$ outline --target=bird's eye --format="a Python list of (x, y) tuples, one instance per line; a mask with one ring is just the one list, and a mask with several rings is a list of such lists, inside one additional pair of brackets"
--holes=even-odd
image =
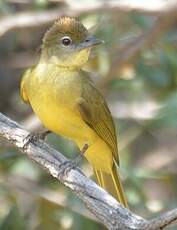
[(65, 36), (61, 38), (62, 45), (66, 47), (69, 46), (72, 42), (71, 38), (67, 36)]

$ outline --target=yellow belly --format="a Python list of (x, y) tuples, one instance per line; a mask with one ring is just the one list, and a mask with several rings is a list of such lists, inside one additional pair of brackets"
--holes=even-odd
[(95, 135), (94, 134), (92, 130), (81, 120), (81, 118), (72, 111), (71, 110), (61, 106), (62, 107), (56, 107), (55, 104), (50, 103), (50, 105), (46, 106), (45, 102), (44, 104), (36, 105), (37, 106), (32, 106), (35, 112), (41, 120), (45, 126), (47, 128), (55, 133), (76, 141), (77, 140), (87, 141), (87, 139), (91, 139), (91, 137)]
[(60, 107), (56, 107), (52, 102), (48, 103), (43, 103), (37, 104), (31, 104), (35, 112), (41, 120), (45, 126), (47, 128), (55, 133), (63, 136), (75, 141), (81, 150), (83, 148), (84, 144), (88, 143), (89, 147), (85, 155), (88, 161), (96, 168), (105, 172), (109, 172), (112, 165), (112, 154), (107, 144), (98, 137), (93, 130), (88, 127), (78, 115), (73, 111), (71, 111), (66, 108)]
[(110, 150), (106, 143), (96, 134), (94, 130), (89, 127), (83, 120), (75, 106), (77, 99), (80, 95), (80, 92), (77, 87), (72, 86), (72, 89), (68, 90), (67, 87), (64, 86), (66, 90), (61, 90), (61, 84), (56, 81), (59, 79), (52, 79), (52, 81), (46, 82), (48, 78), (45, 81), (39, 82), (35, 79), (31, 80), (30, 81), (28, 92), (28, 97), (31, 105), (34, 111), (43, 123), (45, 127), (57, 134), (61, 135), (76, 142), (80, 149), (82, 149), (85, 143), (88, 143), (89, 147), (85, 155), (89, 162), (96, 168), (103, 171), (109, 172), (112, 165), (113, 158)]

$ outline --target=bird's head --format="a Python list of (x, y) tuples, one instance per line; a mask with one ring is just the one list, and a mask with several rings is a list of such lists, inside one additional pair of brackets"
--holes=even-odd
[(80, 22), (73, 18), (69, 17), (61, 17), (54, 23), (52, 27), (48, 30), (44, 36), (43, 40), (42, 49), (42, 58), (52, 62), (57, 65), (66, 67), (68, 66), (79, 67), (83, 65), (88, 59), (90, 51), (90, 48), (103, 42), (102, 40), (89, 36), (88, 31)]

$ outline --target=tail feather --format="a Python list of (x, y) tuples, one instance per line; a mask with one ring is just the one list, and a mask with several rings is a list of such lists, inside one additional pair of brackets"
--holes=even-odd
[(119, 201), (124, 207), (128, 207), (128, 206), (124, 191), (120, 180), (117, 168), (118, 167), (114, 164), (111, 170), (110, 169), (110, 174), (106, 173), (96, 169), (94, 169), (94, 172), (96, 176), (98, 182), (101, 187), (102, 187), (109, 193)]

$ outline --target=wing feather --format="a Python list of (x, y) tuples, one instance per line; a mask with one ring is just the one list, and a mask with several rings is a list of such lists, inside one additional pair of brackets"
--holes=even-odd
[(91, 80), (86, 80), (86, 82), (83, 82), (81, 97), (77, 105), (83, 120), (96, 132), (99, 137), (105, 141), (110, 148), (113, 154), (114, 158), (117, 163), (119, 163), (117, 142), (116, 133), (115, 127), (112, 116), (106, 102), (103, 97), (97, 89), (96, 89)]

